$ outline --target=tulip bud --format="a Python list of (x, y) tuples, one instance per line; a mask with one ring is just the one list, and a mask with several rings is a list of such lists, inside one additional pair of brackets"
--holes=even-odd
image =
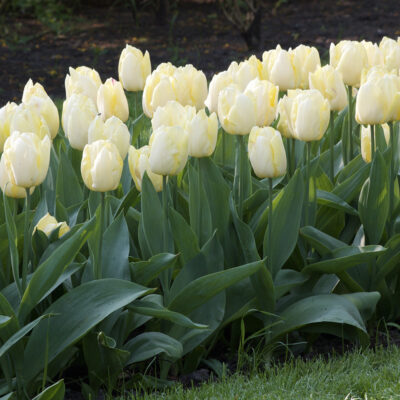
[(380, 41), (379, 47), (383, 54), (384, 65), (389, 71), (393, 69), (398, 70), (400, 67), (400, 46), (397, 41), (387, 37), (385, 37)]
[(275, 118), (278, 101), (279, 92), (279, 88), (270, 82), (265, 80), (260, 80), (256, 78), (248, 84), (244, 92), (244, 94), (252, 98), (254, 103), (256, 106), (256, 125), (260, 127), (270, 125)]
[(245, 135), (249, 133), (253, 126), (255, 126), (257, 121), (256, 106), (252, 97), (240, 92), (236, 85), (231, 85), (220, 92), (218, 103), (218, 116), (223, 128), (227, 133), (235, 135)]
[(122, 173), (123, 163), (122, 159), (116, 146), (110, 140), (98, 140), (85, 146), (83, 152), (81, 166), (81, 172), (84, 183), (91, 191), (104, 192), (114, 190), (118, 187)]
[(263, 53), (263, 60), (264, 76), (268, 77), (268, 80), (278, 86), (280, 90), (285, 91), (289, 89), (294, 89), (300, 87), (301, 81), (301, 65), (297, 56), (293, 51), (289, 52), (282, 49), (279, 45), (273, 50), (267, 51)]
[(23, 93), (22, 100), (23, 103), (27, 104), (36, 109), (36, 110), (45, 120), (49, 128), (50, 132), (51, 138), (54, 139), (58, 132), (59, 128), (59, 116), (57, 108), (55, 104), (47, 94), (45, 90), (41, 84), (37, 83), (33, 84), (32, 80), (30, 79), (25, 86)]
[(198, 112), (190, 122), (188, 125), (188, 147), (189, 155), (196, 158), (207, 157), (211, 155), (214, 152), (217, 140), (218, 132), (218, 120), (216, 114), (212, 113), (208, 118), (204, 109)]
[[(289, 139), (294, 137), (294, 131), (292, 126), (292, 122), (290, 117), (291, 115), (291, 111), (294, 97), (290, 97), (289, 94), (292, 91), (288, 90), (288, 95), (286, 95), (278, 101), (277, 112), (277, 118), (279, 118), (278, 122), (277, 127), (280, 133), (285, 137)], [(297, 92), (297, 90), (294, 91)]]
[(211, 80), (209, 87), (208, 96), (205, 102), (205, 104), (210, 112), (218, 112), (218, 100), (221, 90), (225, 88), (233, 82), (233, 78), (230, 72), (224, 71), (217, 74), (215, 74)]
[(145, 55), (138, 49), (130, 45), (126, 45), (126, 48), (122, 50), (118, 67), (119, 79), (126, 91), (142, 91), (144, 87), (146, 79), (151, 73), (151, 65), (149, 53), (146, 50)]
[(151, 146), (149, 160), (151, 171), (156, 174), (161, 175), (177, 175), (184, 169), (188, 156), (188, 133), (180, 126), (169, 127), (162, 126), (152, 133)]
[[(366, 163), (372, 162), (371, 161), (371, 139), (370, 126), (361, 126), (361, 151), (362, 157)], [(389, 144), (390, 138), (390, 129), (388, 125), (389, 124), (383, 124), (382, 126), (386, 143), (387, 144)]]
[(58, 235), (59, 238), (69, 231), (71, 230), (65, 221), (61, 222), (58, 222), (55, 217), (52, 216), (48, 213), (42, 217), (38, 222), (35, 227), (33, 233), (37, 230), (44, 232), (48, 237), (55, 229), (59, 228)]
[(228, 69), (228, 73), (232, 76), (233, 81), (239, 88), (239, 90), (244, 91), (249, 82), (257, 78), (261, 79), (262, 75), (262, 63), (254, 55), (248, 60), (244, 61), (239, 64), (235, 61), (231, 63)]
[(118, 117), (121, 121), (126, 122), (129, 117), (129, 109), (127, 99), (124, 92), (123, 88), (120, 82), (112, 78), (108, 78), (105, 83), (101, 85), (97, 93), (97, 107), (103, 118), (104, 121), (112, 116)]
[(360, 42), (363, 45), (367, 55), (368, 61), (368, 68), (370, 68), (376, 66), (383, 66), (384, 62), (384, 57), (383, 53), (376, 43), (368, 42), (370, 41), (364, 41), (364, 40)]
[(102, 83), (99, 75), (97, 71), (93, 69), (89, 68), (85, 66), (81, 66), (75, 69), (71, 67), (69, 69), (69, 75), (67, 74), (65, 81), (66, 96), (67, 100), (73, 94), (82, 94), (88, 97), (96, 104), (97, 100), (97, 93), (99, 88)]
[(334, 69), (331, 65), (326, 65), (323, 67), (318, 67), (314, 73), (310, 73), (309, 78), (310, 84), (310, 88), (318, 90), (323, 96), (325, 98), (329, 101), (331, 110), (340, 111), (345, 108), (348, 102), (347, 97), (346, 89), (341, 76), (339, 72)]
[(301, 91), (294, 97), (290, 116), (294, 137), (299, 140), (306, 141), (320, 140), (328, 127), (330, 118), (330, 110), (329, 101), (323, 97), (319, 91), (311, 89), (312, 90), (307, 90)]
[(15, 131), (24, 132), (31, 132), (35, 134), (40, 138), (47, 136), (51, 138), (49, 127), (46, 121), (43, 116), (42, 117), (35, 106), (31, 105), (22, 103), (15, 109), (10, 125), (10, 133)]
[(158, 107), (155, 112), (151, 121), (153, 130), (154, 131), (163, 126), (179, 126), (185, 129), (187, 128), (189, 122), (193, 119), (196, 114), (196, 109), (191, 106), (183, 106), (176, 101), (168, 101), (164, 106)]
[(138, 190), (141, 191), (142, 184), (142, 180), (145, 172), (146, 172), (154, 187), (157, 192), (162, 191), (163, 183), (163, 179), (162, 175), (158, 175), (152, 172), (150, 168), (149, 158), (150, 154), (150, 146), (144, 146), (138, 149), (130, 145), (128, 158), (129, 168), (132, 177)]
[(320, 57), (318, 51), (315, 47), (311, 47), (303, 45), (299, 45), (292, 51), (295, 55), (299, 62), (301, 68), (300, 77), (300, 83), (299, 87), (303, 89), (309, 89), (309, 74), (315, 71), (321, 65), (320, 61)]
[(46, 177), (49, 166), (50, 159), (51, 141), (47, 135), (42, 140), (32, 132), (21, 133), (15, 130), (7, 139), (4, 145), (4, 150), (3, 155), (5, 168), (12, 184), (20, 187), (29, 188), (40, 185)]
[(88, 131), (91, 123), (97, 114), (97, 108), (94, 102), (88, 97), (82, 94), (73, 94), (63, 102), (62, 123), (63, 129), (70, 142), (72, 148), (82, 151), (85, 146), (88, 142)]
[(361, 75), (362, 70), (368, 66), (368, 57), (365, 49), (361, 42), (344, 40), (335, 45), (331, 43), (329, 52), (330, 54), (330, 64), (341, 73), (344, 83), (350, 86), (359, 87)]
[[(3, 156), (0, 161), (0, 187), (3, 192), (9, 197), (16, 198), (26, 198), (26, 191), (24, 187), (17, 186), (12, 183), (10, 175), (8, 171), (5, 166), (5, 159)], [(31, 195), (34, 190), (34, 186), (30, 190)]]
[(0, 153), (1, 151), (2, 153), (5, 140), (10, 136), (10, 127), (12, 118), (17, 108), (17, 105), (13, 102), (8, 102), (6, 105), (1, 108), (0, 109)]
[(99, 114), (91, 123), (88, 130), (88, 143), (90, 144), (98, 140), (109, 140), (116, 145), (116, 146), (123, 161), (128, 153), (130, 142), (130, 135), (129, 131), (127, 127), (121, 120), (114, 116), (106, 120), (105, 124)]
[(283, 143), (282, 138), (279, 132), (271, 127), (266, 127), (262, 128), (258, 127), (254, 127), (251, 131), (249, 136), (248, 149), (249, 158), (253, 169), (256, 175), (260, 178), (275, 178), (285, 174), (287, 165), (285, 149)]

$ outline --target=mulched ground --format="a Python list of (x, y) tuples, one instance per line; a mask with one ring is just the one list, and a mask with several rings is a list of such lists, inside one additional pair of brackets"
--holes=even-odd
[[(62, 33), (56, 34), (38, 21), (27, 18), (6, 17), (2, 19), (4, 25), (0, 29), (0, 106), (8, 100), (19, 101), (26, 81), (30, 78), (43, 84), (50, 95), (60, 98), (64, 96), (64, 80), (69, 66), (89, 65), (98, 69), (103, 80), (111, 76), (117, 77), (118, 57), (126, 42), (150, 52), (153, 66), (168, 60), (178, 64), (191, 63), (204, 70), (209, 78), (215, 72), (226, 68), (232, 60), (240, 60), (250, 55), (243, 38), (218, 10), (214, 4), (187, 4), (180, 7), (175, 23), (162, 26), (157, 25), (154, 13), (147, 11), (139, 11), (139, 24), (135, 25), (129, 9), (120, 7), (109, 8), (91, 7), (83, 8), (64, 26), (55, 26)], [(262, 50), (273, 48), (279, 43), (284, 47), (295, 46), (301, 43), (317, 46), (326, 59), (330, 42), (346, 38), (379, 41), (384, 34), (396, 38), (400, 33), (400, 2), (396, 0), (341, 0), (337, 1), (323, 0), (285, 0), (274, 13), (273, 8), (278, 2), (266, 0), (263, 7), (262, 20)], [(261, 50), (256, 55), (261, 56)]]

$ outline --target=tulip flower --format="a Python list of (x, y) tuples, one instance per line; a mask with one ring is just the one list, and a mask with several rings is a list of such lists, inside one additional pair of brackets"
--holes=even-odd
[(102, 116), (104, 121), (112, 116), (118, 117), (122, 122), (126, 122), (129, 117), (129, 109), (128, 102), (126, 97), (122, 86), (120, 82), (112, 78), (108, 78), (105, 83), (101, 85), (97, 93), (97, 105), (99, 112)]
[(384, 37), (379, 44), (379, 49), (383, 52), (384, 65), (389, 71), (393, 69), (397, 71), (400, 67), (400, 46), (398, 42), (388, 37)]
[(109, 140), (116, 145), (116, 146), (123, 161), (124, 160), (128, 152), (130, 144), (130, 134), (128, 129), (126, 125), (118, 118), (114, 116), (111, 117), (104, 122), (99, 114), (91, 123), (88, 130), (88, 143), (90, 144), (98, 140)]
[[(26, 198), (26, 189), (23, 187), (15, 185), (11, 182), (10, 172), (6, 169), (5, 164), (5, 159), (3, 156), (0, 161), (0, 187), (3, 192), (9, 197), (16, 198)], [(30, 190), (31, 195), (34, 190), (34, 186)]]
[(278, 45), (276, 49), (264, 52), (262, 57), (263, 61), (264, 75), (270, 81), (279, 87), (280, 90), (285, 91), (292, 89), (299, 88), (301, 84), (301, 76), (302, 72), (300, 60), (296, 54), (292, 51), (289, 52), (283, 49)]
[(144, 87), (146, 79), (151, 73), (151, 65), (149, 53), (146, 51), (144, 55), (140, 50), (127, 44), (125, 49), (122, 50), (119, 61), (118, 69), (119, 79), (126, 91), (142, 91)]
[(141, 191), (142, 185), (142, 180), (145, 172), (146, 172), (154, 187), (157, 192), (162, 191), (163, 185), (163, 179), (162, 175), (158, 175), (152, 172), (150, 166), (149, 160), (150, 152), (150, 146), (144, 146), (137, 150), (134, 146), (130, 146), (128, 158), (129, 168), (132, 177), (138, 190)]
[(37, 230), (44, 232), (48, 237), (55, 229), (59, 228), (58, 235), (59, 238), (69, 231), (71, 230), (65, 221), (61, 222), (58, 222), (55, 217), (52, 216), (48, 213), (42, 217), (38, 222), (35, 227), (33, 233)]
[(206, 106), (210, 112), (218, 112), (218, 101), (219, 95), (222, 90), (228, 86), (233, 83), (233, 79), (232, 74), (228, 71), (224, 71), (219, 73), (215, 74), (211, 80), (208, 91), (208, 96), (205, 102)]
[(195, 107), (189, 106), (182, 106), (179, 102), (175, 101), (169, 101), (163, 106), (158, 107), (153, 116), (151, 121), (153, 130), (154, 131), (163, 126), (180, 126), (185, 129), (186, 129), (189, 123), (194, 117), (196, 115), (196, 111)]
[(344, 83), (350, 86), (358, 87), (360, 84), (361, 73), (364, 68), (368, 67), (368, 58), (367, 53), (364, 47), (360, 42), (344, 40), (335, 45), (331, 43), (329, 52), (330, 54), (330, 64), (341, 73)]
[(235, 135), (245, 135), (249, 133), (252, 127), (256, 126), (257, 120), (257, 112), (256, 105), (253, 98), (241, 92), (236, 85), (230, 85), (220, 92), (218, 102), (218, 117), (223, 128), (227, 133)]
[(117, 146), (108, 140), (98, 140), (94, 142), (86, 145), (83, 151), (81, 166), (81, 172), (84, 183), (91, 191), (104, 192), (116, 189), (120, 181), (123, 166), (123, 162), (118, 150)]
[(45, 119), (39, 112), (36, 107), (30, 104), (25, 104), (23, 103), (16, 107), (16, 108), (11, 119), (10, 126), (10, 133), (15, 131), (24, 132), (31, 132), (35, 134), (40, 138), (47, 136), (51, 139), (51, 135), (49, 127)]
[[(370, 128), (362, 125), (361, 130), (361, 136), (360, 134), (361, 142), (361, 153), (362, 157), (366, 163), (370, 163), (372, 159), (371, 142)], [(390, 132), (389, 125), (387, 124), (383, 124), (382, 126), (386, 143), (389, 144), (390, 138)]]
[(247, 85), (253, 80), (257, 78), (260, 79), (262, 78), (263, 68), (262, 63), (253, 55), (249, 60), (243, 61), (238, 64), (235, 60), (230, 65), (227, 71), (232, 78), (233, 83), (237, 85), (241, 91), (244, 91)]
[(292, 51), (299, 62), (300, 66), (300, 83), (299, 87), (302, 89), (309, 89), (309, 74), (315, 71), (321, 65), (320, 61), (320, 57), (318, 51), (315, 47), (311, 47), (303, 45), (299, 45)]
[(88, 97), (96, 104), (97, 100), (97, 94), (98, 90), (102, 83), (102, 82), (98, 73), (96, 70), (89, 68), (85, 66), (81, 66), (75, 69), (71, 67), (69, 69), (69, 75), (67, 74), (65, 81), (66, 98), (68, 99), (70, 97), (74, 94), (82, 94)]
[(363, 45), (367, 55), (368, 61), (368, 68), (371, 68), (375, 66), (383, 66), (384, 64), (384, 55), (382, 51), (376, 43), (368, 42), (370, 41), (364, 41), (364, 40), (360, 42)]
[(4, 143), (6, 140), (10, 135), (10, 127), (11, 121), (16, 109), (17, 109), (17, 105), (13, 102), (8, 102), (6, 105), (1, 108), (0, 109), (0, 152), (4, 151), (3, 150)]
[(186, 164), (188, 156), (188, 134), (182, 127), (176, 126), (172, 127), (162, 126), (153, 132), (152, 137), (149, 160), (151, 171), (156, 174), (165, 176), (172, 175), (177, 175), (182, 171)]
[(271, 127), (266, 127), (262, 128), (258, 127), (254, 127), (251, 131), (249, 136), (248, 151), (250, 161), (256, 175), (260, 178), (274, 178), (279, 177), (285, 174), (287, 164), (285, 151), (282, 138), (279, 132)]
[(95, 103), (88, 97), (82, 94), (73, 94), (63, 102), (62, 123), (63, 129), (69, 141), (72, 148), (82, 151), (85, 146), (88, 142), (88, 131), (91, 123), (98, 113)]
[(218, 121), (217, 116), (214, 112), (208, 117), (203, 109), (198, 112), (193, 118), (188, 125), (188, 154), (193, 157), (199, 158), (211, 156), (215, 149), (218, 133)]
[(256, 78), (249, 83), (245, 89), (244, 94), (250, 97), (256, 105), (256, 125), (260, 127), (266, 126), (271, 124), (275, 118), (278, 101), (279, 92), (279, 88), (270, 82), (265, 80), (260, 80)]
[(36, 110), (45, 120), (49, 128), (51, 138), (54, 139), (58, 132), (59, 128), (59, 116), (57, 108), (55, 104), (47, 94), (45, 90), (41, 84), (37, 83), (33, 84), (33, 81), (30, 79), (25, 86), (22, 98), (22, 102), (36, 109)]

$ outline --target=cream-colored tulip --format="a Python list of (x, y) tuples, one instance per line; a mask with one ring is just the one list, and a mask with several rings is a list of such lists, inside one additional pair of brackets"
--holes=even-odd
[(380, 43), (379, 47), (383, 54), (384, 65), (389, 71), (394, 69), (397, 70), (400, 68), (400, 46), (397, 41), (387, 37), (383, 37)]
[(364, 41), (365, 40), (361, 41), (362, 46), (363, 45), (367, 55), (368, 61), (368, 68), (371, 68), (375, 66), (383, 66), (384, 62), (384, 57), (383, 53), (377, 44), (369, 41)]
[(56, 218), (47, 213), (47, 214), (42, 217), (38, 222), (35, 227), (33, 231), (33, 233), (37, 230), (44, 232), (48, 237), (55, 229), (59, 228), (58, 235), (59, 238), (69, 231), (71, 230), (65, 221), (61, 222), (58, 222)]
[(359, 124), (368, 125), (379, 124), (400, 119), (400, 78), (391, 74), (387, 74), (379, 78), (367, 80), (359, 89), (356, 100), (356, 119)]
[(63, 102), (62, 123), (63, 129), (69, 141), (72, 148), (82, 151), (85, 146), (88, 142), (88, 131), (91, 123), (98, 113), (96, 106), (92, 99), (82, 94), (73, 94)]
[(320, 140), (325, 132), (329, 124), (330, 114), (330, 110), (329, 101), (323, 97), (321, 93), (317, 90), (311, 89), (298, 92), (293, 101), (290, 118), (293, 129), (293, 134), (296, 139), (308, 142), (309, 141)]
[(347, 94), (345, 86), (340, 73), (330, 65), (326, 65), (323, 67), (318, 67), (317, 70), (309, 75), (309, 85), (311, 89), (316, 89), (329, 101), (331, 110), (336, 111), (340, 111), (346, 107), (348, 103)]
[(254, 55), (248, 60), (243, 61), (238, 64), (235, 60), (232, 62), (229, 67), (227, 72), (231, 75), (233, 82), (238, 86), (241, 91), (244, 91), (248, 84), (253, 80), (257, 78), (262, 78), (263, 69), (262, 64)]
[(151, 73), (151, 67), (150, 56), (147, 50), (143, 56), (142, 51), (134, 47), (127, 44), (121, 53), (118, 67), (119, 79), (126, 91), (142, 91), (144, 87), (147, 78)]
[[(9, 197), (16, 198), (26, 198), (26, 188), (15, 185), (11, 182), (10, 172), (5, 168), (5, 159), (3, 156), (0, 161), (0, 187), (3, 192)], [(31, 195), (35, 188), (33, 186), (30, 190)]]
[(106, 120), (112, 116), (118, 117), (121, 121), (126, 122), (129, 117), (129, 108), (127, 99), (121, 83), (112, 78), (108, 78), (105, 83), (101, 85), (97, 93), (97, 107), (104, 120)]
[(10, 136), (10, 127), (12, 118), (17, 108), (17, 104), (13, 102), (8, 102), (6, 105), (1, 108), (0, 109), (0, 153), (1, 151), (2, 153), (5, 140)]
[(257, 114), (256, 105), (253, 98), (241, 92), (236, 85), (230, 85), (220, 92), (218, 103), (218, 117), (223, 128), (227, 133), (235, 135), (245, 135), (249, 133), (252, 127), (256, 126), (257, 120)]
[[(361, 129), (361, 151), (362, 157), (366, 163), (372, 162), (371, 161), (371, 135), (370, 126), (362, 126)], [(386, 143), (387, 144), (389, 144), (390, 138), (390, 129), (388, 125), (389, 124), (383, 124), (382, 126)]]
[(361, 73), (363, 69), (368, 67), (368, 58), (367, 53), (364, 47), (360, 42), (344, 40), (335, 45), (331, 43), (329, 52), (330, 54), (330, 64), (341, 73), (344, 83), (350, 86), (358, 87), (360, 84)]
[[(280, 133), (285, 137), (289, 139), (294, 137), (294, 131), (292, 126), (292, 122), (290, 116), (293, 103), (294, 97), (289, 97), (289, 95), (285, 95), (284, 97), (280, 99), (278, 103), (276, 117), (279, 118), (278, 122), (277, 127)], [(289, 89), (288, 94), (291, 92)]]
[(177, 175), (182, 171), (186, 164), (188, 156), (188, 134), (182, 127), (178, 126), (169, 127), (163, 126), (153, 132), (152, 136), (149, 160), (151, 171), (156, 174), (165, 176), (170, 175)]
[(228, 86), (233, 83), (233, 79), (232, 74), (228, 71), (224, 71), (219, 73), (215, 74), (211, 80), (208, 91), (208, 96), (205, 102), (206, 106), (210, 112), (218, 112), (218, 101), (219, 95), (222, 90)]
[(378, 80), (382, 78), (386, 75), (388, 74), (397, 76), (396, 70), (394, 70), (388, 71), (386, 67), (383, 65), (378, 65), (372, 67), (368, 69), (364, 69), (362, 72), (361, 77), (361, 84), (360, 86), (367, 82), (368, 81), (373, 81)]
[(90, 144), (98, 140), (109, 140), (116, 145), (117, 148), (122, 159), (124, 160), (128, 152), (130, 144), (130, 134), (128, 129), (126, 125), (118, 118), (114, 116), (111, 117), (104, 122), (99, 114), (91, 123), (88, 130), (88, 143)]
[(141, 191), (142, 185), (142, 180), (145, 172), (146, 172), (154, 187), (157, 192), (162, 191), (163, 185), (163, 179), (162, 175), (158, 175), (152, 172), (150, 166), (149, 160), (150, 152), (150, 146), (144, 146), (137, 150), (134, 146), (130, 146), (128, 158), (129, 168), (132, 177), (138, 190)]
[(300, 85), (299, 85), (301, 89), (309, 89), (309, 74), (315, 71), (319, 67), (321, 66), (320, 58), (318, 50), (314, 47), (307, 46), (303, 45), (299, 45), (292, 51), (295, 55), (295, 57), (299, 60), (300, 68), (301, 66), (300, 73)]
[(98, 192), (104, 192), (114, 190), (117, 188), (120, 181), (123, 167), (123, 161), (116, 146), (110, 140), (98, 140), (94, 142), (86, 145), (83, 151), (81, 166), (81, 172), (84, 183), (90, 190)]
[(214, 112), (208, 117), (203, 109), (198, 112), (188, 124), (188, 154), (193, 157), (200, 158), (209, 156), (214, 152), (217, 140), (218, 132), (218, 121), (217, 116)]
[(279, 87), (280, 90), (284, 91), (291, 89), (299, 88), (301, 83), (301, 75), (302, 71), (300, 61), (297, 56), (293, 51), (287, 52), (289, 51), (283, 50), (279, 45), (273, 50), (267, 51), (263, 53), (263, 62), (262, 62), (264, 71), (263, 75), (270, 81)]
[(12, 184), (20, 187), (29, 188), (40, 185), (46, 177), (48, 171), (50, 159), (51, 141), (47, 135), (42, 139), (30, 131), (22, 133), (15, 130), (7, 139), (4, 145), (4, 150), (2, 158), (10, 180)]
[(280, 132), (270, 127), (266, 127), (262, 128), (258, 127), (254, 127), (251, 131), (249, 136), (248, 149), (249, 158), (253, 169), (256, 175), (260, 178), (275, 178), (284, 175), (286, 172), (287, 163), (285, 150)]
[(244, 94), (252, 98), (256, 106), (256, 125), (260, 127), (270, 125), (275, 118), (278, 101), (279, 93), (279, 88), (270, 82), (265, 80), (260, 80), (256, 78), (248, 84), (244, 92)]
[(189, 122), (193, 119), (196, 114), (196, 110), (195, 107), (189, 106), (182, 106), (179, 102), (175, 101), (169, 101), (163, 106), (158, 107), (153, 116), (151, 121), (153, 130), (154, 131), (163, 126), (179, 126), (185, 129), (187, 128)]
[(22, 102), (36, 109), (36, 110), (45, 120), (49, 128), (50, 132), (51, 138), (54, 139), (58, 132), (59, 128), (59, 116), (57, 108), (55, 104), (47, 94), (45, 90), (41, 84), (37, 83), (33, 84), (33, 81), (30, 79), (25, 86), (23, 91)]
[(10, 124), (10, 133), (15, 131), (24, 132), (31, 132), (35, 134), (40, 138), (47, 136), (51, 139), (51, 135), (49, 127), (45, 119), (39, 112), (36, 107), (30, 104), (20, 103), (22, 104), (18, 105), (13, 114)]
[(82, 94), (92, 99), (92, 100), (96, 105), (97, 99), (97, 92), (102, 82), (98, 73), (95, 69), (92, 69), (85, 66), (80, 66), (75, 69), (69, 66), (69, 74), (67, 74), (65, 81), (66, 98), (68, 99), (73, 94)]

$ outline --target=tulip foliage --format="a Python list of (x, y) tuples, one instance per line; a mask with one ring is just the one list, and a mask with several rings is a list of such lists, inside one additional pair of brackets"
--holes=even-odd
[[(331, 48), (331, 64), (321, 68), (318, 52), (303, 45), (294, 50), (275, 49), (265, 53), (262, 61), (252, 57), (212, 77), (208, 91), (204, 74), (192, 66), (178, 67), (163, 63), (151, 73), (149, 54), (126, 47), (119, 62), (120, 83), (111, 78), (102, 83), (98, 72), (86, 67), (70, 68), (66, 81), (66, 99), (63, 105), (60, 130), (58, 112), (42, 86), (28, 81), (21, 104), (7, 103), (0, 111), (0, 185), (3, 195), (0, 199), (0, 397), (11, 398), (63, 399), (65, 388), (63, 377), (76, 367), (87, 371), (82, 389), (86, 398), (95, 398), (98, 391), (118, 388), (123, 376), (125, 389), (148, 384), (164, 385), (172, 374), (192, 372), (202, 364), (218, 369), (214, 355), (217, 348), (236, 349), (260, 339), (270, 354), (300, 347), (298, 342), (312, 342), (319, 334), (326, 333), (359, 343), (368, 342), (367, 328), (382, 319), (395, 322), (400, 316), (397, 300), (400, 294), (400, 199), (398, 179), (400, 101), (396, 74), (386, 68), (386, 58), (392, 69), (397, 49), (386, 37), (381, 47), (345, 41)], [(370, 52), (381, 48), (382, 57), (371, 57)], [(360, 87), (355, 97), (352, 87)]]

